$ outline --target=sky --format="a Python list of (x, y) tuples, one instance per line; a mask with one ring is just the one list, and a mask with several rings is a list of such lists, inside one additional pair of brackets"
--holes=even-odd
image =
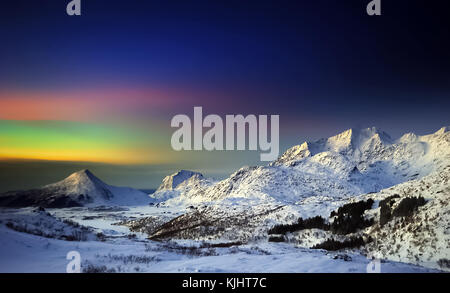
[(175, 114), (193, 115), (193, 106), (202, 106), (205, 114), (280, 115), (280, 152), (304, 141), (333, 135), (352, 127), (377, 127), (397, 137), (406, 132), (431, 133), (450, 123), (450, 31), (449, 4), (444, 1), (382, 1), (382, 16), (369, 17), (366, 13), (367, 0), (335, 1), (170, 1), (100, 1), (82, 1), (82, 16), (68, 16), (65, 12), (68, 1), (34, 1), (18, 0), (3, 3), (0, 12), (0, 191), (35, 187), (62, 179), (72, 172), (86, 168), (108, 183), (143, 188), (156, 188), (163, 177), (179, 169), (196, 170), (217, 178), (222, 178), (242, 166), (260, 164), (259, 152), (239, 151), (172, 151), (169, 141), (173, 132), (169, 122)]

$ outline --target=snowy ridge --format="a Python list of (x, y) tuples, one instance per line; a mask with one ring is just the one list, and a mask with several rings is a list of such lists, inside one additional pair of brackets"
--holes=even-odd
[(176, 193), (171, 197), (179, 197), (185, 201), (191, 201), (195, 202), (217, 200), (234, 197), (239, 198), (250, 198), (257, 197), (263, 200), (273, 200), (288, 203), (295, 203), (312, 196), (330, 196), (337, 199), (347, 198), (355, 195), (379, 191), (397, 184), (422, 177), (444, 168), (450, 163), (450, 134), (448, 127), (444, 127), (432, 134), (420, 136), (411, 133), (403, 135), (400, 139), (394, 140), (385, 132), (374, 127), (363, 129), (350, 129), (327, 139), (322, 139), (315, 142), (307, 142), (290, 148), (278, 159), (267, 166), (257, 167), (243, 167), (224, 180), (207, 184), (202, 184), (206, 179), (194, 181), (190, 184), (181, 185), (176, 188)]
[(358, 129), (349, 129), (341, 133), (326, 139), (322, 139), (315, 142), (306, 142), (301, 145), (295, 146), (287, 150), (279, 159), (272, 163), (272, 165), (289, 165), (296, 161), (303, 159), (307, 157), (311, 157), (322, 152), (332, 152), (355, 157), (366, 151), (374, 152), (383, 145), (388, 145), (392, 144), (392, 138), (386, 133), (377, 129), (378, 128), (373, 127), (360, 130)]

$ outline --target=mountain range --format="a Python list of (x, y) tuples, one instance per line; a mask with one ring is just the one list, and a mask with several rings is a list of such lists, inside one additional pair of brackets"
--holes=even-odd
[(367, 257), (408, 263), (441, 270), (450, 271), (450, 133), (448, 127), (443, 127), (434, 133), (420, 136), (410, 132), (397, 139), (393, 139), (386, 133), (375, 128), (351, 129), (329, 138), (300, 144), (289, 149), (275, 161), (266, 166), (252, 167), (243, 167), (224, 180), (212, 181), (197, 174), (174, 186), (162, 185), (154, 195), (170, 198), (162, 204), (169, 206), (196, 204), (193, 210), (168, 222), (150, 233), (150, 239), (173, 239), (181, 238), (207, 241), (213, 239), (225, 239), (239, 243), (266, 241), (288, 242), (298, 247), (331, 250), (358, 251)]
[(433, 134), (420, 136), (413, 133), (408, 133), (394, 140), (385, 132), (373, 127), (364, 129), (350, 129), (331, 137), (311, 142), (306, 142), (289, 148), (276, 160), (265, 166), (242, 167), (227, 178), (219, 181), (204, 176), (198, 172), (182, 170), (164, 178), (158, 189), (149, 197), (143, 192), (132, 188), (111, 186), (103, 182), (88, 170), (82, 170), (71, 175), (62, 181), (32, 190), (7, 192), (0, 195), (0, 206), (21, 207), (25, 206), (66, 207), (89, 205), (139, 205), (157, 201), (164, 201), (190, 204), (230, 198), (249, 198), (295, 204), (309, 197), (322, 196), (331, 197), (338, 200), (362, 194), (371, 193), (405, 182), (421, 178), (450, 165), (450, 136), (449, 127), (443, 127)]
[(331, 137), (311, 142), (305, 142), (288, 149), (276, 160), (265, 166), (243, 167), (223, 180), (214, 180), (194, 171), (182, 170), (165, 177), (157, 190), (150, 195), (132, 188), (111, 186), (103, 182), (88, 170), (79, 171), (59, 182), (28, 191), (12, 191), (0, 195), (0, 206), (13, 207), (35, 206), (53, 208), (109, 206), (139, 206), (157, 203), (152, 211), (160, 215), (139, 212), (139, 217), (127, 218), (123, 213), (120, 224), (135, 232), (145, 233), (149, 239), (157, 240), (188, 239), (203, 241), (227, 241), (233, 244), (257, 243), (271, 241), (289, 242), (297, 247), (332, 250), (357, 249), (359, 253), (376, 258), (409, 263), (435, 269), (450, 271), (450, 130), (448, 126), (428, 135), (406, 134), (395, 140), (385, 132), (373, 127), (364, 129), (350, 129)]
[[(325, 196), (341, 199), (361, 194), (378, 192), (383, 189), (408, 181), (418, 179), (449, 166), (450, 162), (450, 133), (448, 127), (444, 127), (429, 135), (419, 136), (413, 133), (408, 133), (395, 140), (384, 132), (374, 127), (363, 129), (350, 129), (329, 138), (311, 142), (307, 142), (291, 147), (275, 161), (266, 166), (252, 167), (243, 167), (224, 180), (215, 181), (195, 172), (189, 173), (184, 171), (184, 182), (178, 182), (174, 187), (163, 183), (154, 196), (164, 198), (172, 198), (179, 201), (201, 202), (229, 198), (259, 198), (279, 201), (285, 203), (295, 203), (309, 197), (318, 196)], [(175, 174), (165, 178), (162, 182), (169, 182)]]

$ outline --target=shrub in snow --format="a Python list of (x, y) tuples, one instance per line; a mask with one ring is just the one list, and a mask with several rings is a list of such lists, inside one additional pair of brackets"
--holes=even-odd
[(360, 237), (350, 237), (349, 239), (342, 242), (334, 240), (335, 239), (328, 239), (324, 242), (316, 245), (311, 248), (315, 249), (323, 249), (331, 251), (334, 251), (346, 248), (355, 248), (360, 247), (365, 245), (365, 242), (363, 238), (359, 236)]
[(443, 269), (450, 269), (450, 259), (446, 259), (442, 258), (444, 259), (439, 259), (437, 263), (438, 263), (439, 267), (441, 267)]
[(315, 228), (317, 229), (328, 230), (329, 226), (326, 222), (325, 224), (325, 219), (319, 216), (314, 216), (316, 217), (306, 219), (304, 220), (301, 218), (298, 219), (297, 223), (281, 225), (276, 225), (268, 231), (268, 234), (284, 234), (288, 232), (293, 232), (306, 229), (311, 229)]
[(360, 229), (362, 229), (373, 225), (373, 219), (365, 219), (363, 215), (366, 209), (371, 209), (374, 202), (371, 198), (366, 201), (361, 201), (353, 203), (346, 204), (341, 207), (337, 211), (333, 211), (330, 215), (330, 217), (335, 217), (334, 222), (330, 225), (330, 229), (333, 233), (346, 235), (347, 234), (353, 233)]
[(379, 204), (380, 208), (380, 225), (382, 225), (382, 226), (388, 222), (392, 219), (392, 209), (391, 211), (392, 206), (395, 202), (395, 199), (401, 197), (397, 194), (385, 198), (384, 200), (381, 200)]
[(401, 197), (397, 195), (390, 196), (380, 202), (380, 225), (382, 226), (388, 222), (394, 217), (408, 217), (412, 215), (418, 208), (420, 206), (424, 205), (426, 202), (424, 198), (420, 196), (418, 197), (407, 197), (401, 200), (395, 209), (392, 209), (393, 206), (395, 202), (394, 198), (395, 199)]
[(285, 241), (284, 236), (270, 236), (268, 240), (270, 242), (283, 242)]
[(406, 197), (408, 198), (404, 198), (394, 210), (393, 212), (393, 216), (398, 217), (406, 217), (411, 215), (417, 210), (419, 206), (423, 206), (426, 203), (424, 198), (422, 197)]
[(358, 216), (363, 214), (365, 210), (370, 209), (371, 209), (372, 206), (374, 202), (371, 198), (366, 201), (362, 201), (351, 203), (346, 204), (338, 208), (337, 213), (336, 211), (332, 211), (330, 215), (330, 217), (332, 217), (342, 215), (347, 215), (345, 214)]
[(108, 268), (105, 266), (97, 266), (92, 264), (88, 264), (84, 266), (83, 265), (82, 272), (85, 273), (114, 273), (117, 271), (113, 268)]

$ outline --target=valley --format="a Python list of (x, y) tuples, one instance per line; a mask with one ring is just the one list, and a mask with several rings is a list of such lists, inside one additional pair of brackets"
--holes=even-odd
[(386, 133), (375, 128), (351, 129), (329, 138), (300, 144), (289, 149), (276, 160), (265, 166), (241, 168), (220, 182), (197, 172), (182, 170), (166, 177), (156, 191), (150, 195), (132, 188), (114, 187), (103, 182), (88, 170), (82, 170), (57, 183), (30, 191), (8, 192), (0, 195), (0, 224), (1, 258), (0, 271), (5, 272), (65, 272), (66, 255), (71, 249), (81, 254), (83, 272), (366, 272), (373, 260), (380, 261), (380, 272), (427, 272), (450, 271), (450, 133), (446, 126), (434, 133), (420, 137), (412, 132), (394, 140)]

